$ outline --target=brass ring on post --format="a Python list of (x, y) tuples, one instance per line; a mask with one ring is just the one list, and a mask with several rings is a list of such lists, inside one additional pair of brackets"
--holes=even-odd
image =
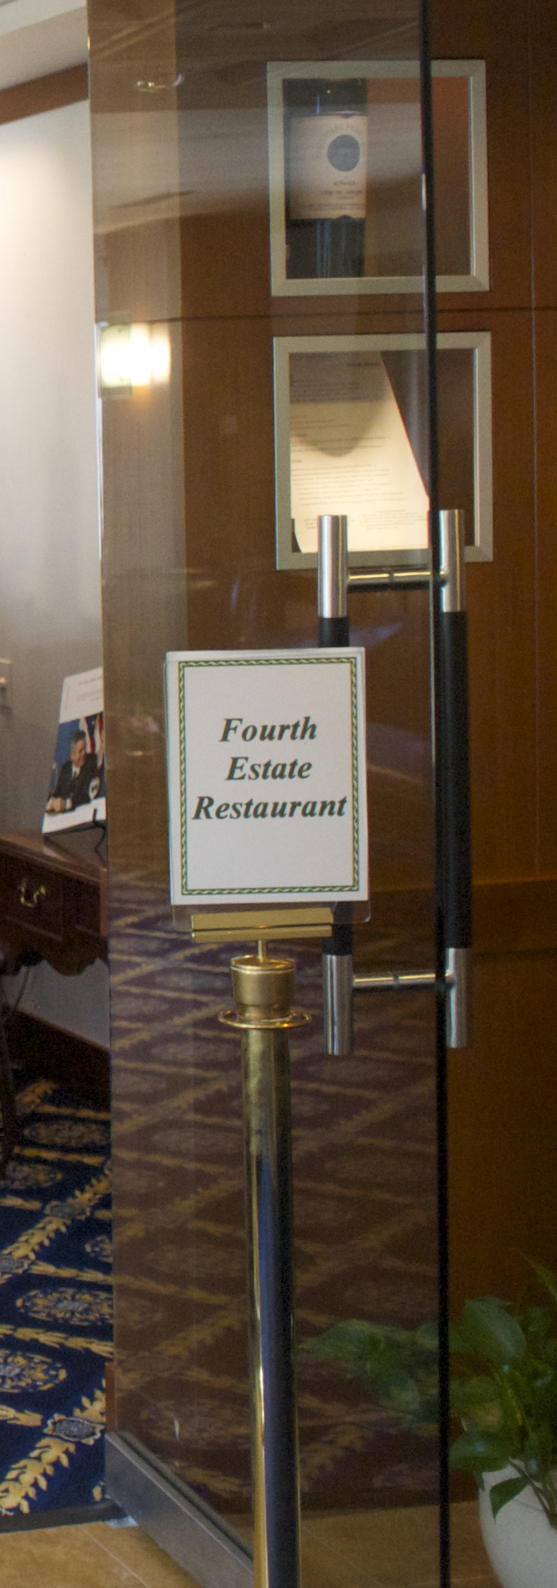
[(253, 955), (243, 955), (231, 960), (231, 970), (233, 991), (237, 1007), (222, 1012), (219, 1017), (221, 1023), (237, 1029), (256, 1030), (288, 1029), (303, 1026), (311, 1018), (303, 1012), (290, 1008), (294, 989), (295, 964), (288, 958), (270, 958)]

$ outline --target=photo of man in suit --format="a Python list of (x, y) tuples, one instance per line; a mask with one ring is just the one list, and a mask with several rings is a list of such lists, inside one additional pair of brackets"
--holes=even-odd
[(99, 773), (96, 754), (87, 750), (87, 739), (84, 730), (78, 728), (73, 733), (70, 742), (70, 758), (61, 765), (54, 788), (47, 801), (46, 810), (48, 814), (60, 814), (66, 811), (71, 811), (82, 805), (90, 803), (99, 789)]

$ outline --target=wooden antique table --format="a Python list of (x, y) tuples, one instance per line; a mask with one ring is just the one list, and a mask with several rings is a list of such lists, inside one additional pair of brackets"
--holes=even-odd
[(96, 851), (98, 833), (92, 830), (62, 835), (54, 840), (33, 830), (0, 834), (0, 970), (12, 974), (22, 966), (44, 959), (58, 972), (76, 974), (98, 958), (105, 958), (107, 945), (107, 865)]
[[(54, 839), (33, 830), (0, 834), (0, 974), (15, 974), (21, 967), (45, 960), (57, 971), (66, 974), (77, 974), (98, 958), (107, 958), (107, 873), (105, 861), (97, 851), (99, 836), (96, 829), (62, 834)], [(0, 1162), (6, 1161), (18, 1135), (6, 1032), (2, 1023), (0, 1053), (0, 1102), (3, 1126), (4, 1148)]]

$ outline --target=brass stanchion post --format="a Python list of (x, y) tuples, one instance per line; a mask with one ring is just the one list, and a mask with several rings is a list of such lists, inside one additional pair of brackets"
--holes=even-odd
[(257, 954), (234, 958), (230, 964), (236, 1008), (221, 1015), (222, 1022), (241, 1031), (246, 1161), (248, 1260), (254, 1492), (254, 1588), (298, 1588), (300, 1579), (299, 1467), (296, 1412), (290, 1097), (288, 1029), (305, 1024), (309, 1017), (292, 1009), (295, 965), (291, 959), (268, 957), (266, 943), (260, 940)]

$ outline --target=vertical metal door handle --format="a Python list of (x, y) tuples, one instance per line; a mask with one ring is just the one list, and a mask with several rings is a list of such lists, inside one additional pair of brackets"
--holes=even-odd
[[(441, 547), (439, 643), (440, 703), (440, 759), (439, 769), (441, 898), (445, 952), (444, 973), (447, 1047), (467, 1047), (470, 1040), (471, 962), (471, 869), (468, 692), (468, 644), (464, 568), (464, 514), (458, 510), (445, 510), (439, 514)], [(347, 574), (347, 519), (340, 515), (322, 515), (319, 519), (318, 591), (319, 643), (322, 647), (349, 645), (348, 588), (360, 585), (360, 576)], [(350, 1053), (352, 1037), (352, 994), (355, 986), (378, 985), (381, 978), (353, 978), (352, 928), (338, 925), (323, 950), (325, 1031), (325, 1051), (338, 1057)], [(390, 588), (398, 575), (384, 571), (362, 577), (362, 585), (370, 589)], [(402, 576), (415, 586), (431, 581), (429, 572)], [(395, 976), (388, 982), (399, 989), (416, 978)]]
[(468, 1045), (470, 1038), (471, 852), (468, 679), (468, 641), (464, 567), (464, 515), (456, 509), (440, 513), (441, 552), (445, 578), (441, 588), (440, 640), (440, 707), (441, 755), (440, 776), (443, 928), (446, 947), (445, 975), (447, 986), (447, 1047), (462, 1047)]
[[(320, 647), (347, 647), (350, 642), (350, 634), (347, 601), (347, 541), (348, 521), (344, 515), (321, 515), (318, 520), (318, 635)], [(348, 1056), (352, 1049), (352, 988), (353, 980), (352, 929), (350, 925), (335, 925), (330, 938), (323, 944), (323, 995), (325, 1052), (337, 1057)]]

